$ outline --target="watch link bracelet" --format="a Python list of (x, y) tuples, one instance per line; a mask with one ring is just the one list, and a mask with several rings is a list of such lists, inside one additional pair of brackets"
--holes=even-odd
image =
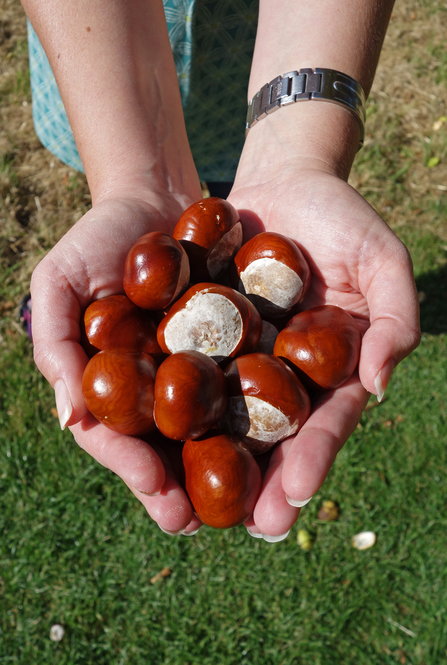
[(360, 130), (360, 141), (358, 150), (362, 147), (364, 139), (365, 107), (366, 98), (362, 86), (350, 76), (331, 69), (321, 68), (305, 68), (298, 71), (287, 72), (283, 76), (279, 76), (263, 86), (249, 102), (246, 123), (246, 132), (261, 119), (282, 107), (295, 102), (313, 100), (329, 102), (342, 106), (351, 112), (359, 120)]

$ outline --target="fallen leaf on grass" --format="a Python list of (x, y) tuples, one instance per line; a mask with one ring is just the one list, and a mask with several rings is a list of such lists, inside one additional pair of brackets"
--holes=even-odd
[(297, 538), (297, 542), (300, 547), (305, 551), (309, 551), (312, 547), (312, 545), (313, 545), (311, 536), (307, 530), (305, 529), (301, 529), (298, 531)]
[(63, 639), (65, 632), (63, 626), (59, 624), (56, 624), (51, 627), (50, 632), (50, 638), (52, 641), (59, 642)]
[(161, 571), (151, 578), (150, 582), (153, 584), (170, 575), (171, 575), (172, 571), (169, 567), (164, 567)]
[(359, 550), (365, 550), (371, 547), (375, 544), (376, 540), (376, 536), (374, 532), (370, 531), (364, 531), (366, 532), (361, 532), (353, 536), (352, 543), (355, 548)]
[(338, 520), (339, 514), (339, 507), (334, 501), (330, 500), (325, 500), (317, 515), (317, 519), (324, 521), (334, 521)]
[(434, 131), (438, 131), (442, 126), (443, 123), (447, 121), (447, 117), (446, 116), (442, 116), (437, 120), (435, 121), (432, 128)]

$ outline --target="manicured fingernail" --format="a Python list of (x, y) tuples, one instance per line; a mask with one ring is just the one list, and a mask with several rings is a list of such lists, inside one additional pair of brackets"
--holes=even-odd
[(263, 540), (269, 543), (276, 543), (286, 539), (289, 534), (290, 531), (285, 532), (287, 533), (277, 536), (272, 536), (264, 534), (262, 534)]
[(182, 532), (182, 535), (187, 536), (192, 536), (196, 535), (199, 531), (199, 529), (198, 529), (187, 532), (185, 531)]
[(376, 377), (374, 381), (375, 387), (377, 392), (377, 396), (378, 402), (381, 402), (383, 398), (393, 371), (395, 367), (395, 363), (393, 359), (389, 359), (384, 365)]
[(302, 507), (309, 503), (311, 501), (312, 497), (312, 496), (307, 499), (302, 501), (294, 500), (286, 494), (286, 499), (289, 504), (294, 507)]
[(249, 535), (255, 538), (262, 539), (263, 537), (262, 533), (259, 533), (251, 531), (250, 529), (246, 527), (247, 531)]
[(63, 380), (60, 379), (56, 381), (54, 388), (55, 394), (56, 407), (60, 424), (61, 430), (65, 429), (66, 425), (72, 414), (73, 409), (66, 386)]
[(159, 527), (165, 534), (173, 536), (178, 536), (183, 534), (184, 530), (185, 529), (183, 529), (176, 531), (172, 531), (164, 529), (159, 525), (158, 525)]

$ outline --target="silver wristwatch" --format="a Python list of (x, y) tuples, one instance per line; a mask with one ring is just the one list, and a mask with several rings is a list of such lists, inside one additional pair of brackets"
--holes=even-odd
[(362, 146), (364, 138), (365, 108), (366, 97), (361, 85), (351, 77), (335, 70), (322, 68), (305, 68), (298, 71), (287, 72), (283, 76), (279, 76), (263, 86), (249, 102), (246, 123), (246, 132), (261, 119), (283, 106), (300, 101), (316, 100), (334, 103), (344, 107), (351, 112), (359, 120), (361, 134), (360, 139), (359, 150)]

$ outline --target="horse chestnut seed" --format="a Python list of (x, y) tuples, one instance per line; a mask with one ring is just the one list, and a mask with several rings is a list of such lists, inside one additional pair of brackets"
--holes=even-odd
[(310, 284), (310, 269), (301, 251), (292, 240), (281, 234), (273, 232), (264, 232), (255, 236), (241, 247), (235, 257), (234, 262), (239, 277), (238, 290), (249, 298), (255, 304), (261, 316), (270, 317), (281, 316), (289, 311), (293, 306), (303, 301)]
[(297, 433), (307, 419), (310, 413), (310, 399), (303, 385), (290, 368), (281, 360), (272, 355), (260, 353), (253, 353), (234, 359), (225, 370), (228, 388), (228, 405), (225, 417), (232, 432), (241, 438), (253, 454), (260, 454), (267, 451), (276, 443)]
[(234, 527), (244, 522), (252, 513), (261, 488), (261, 473), (259, 467), (246, 446), (235, 436), (217, 433), (213, 433), (199, 440), (187, 440), (183, 449), (183, 459), (185, 471), (186, 489), (195, 511), (200, 519), (209, 526), (222, 529)]
[(353, 317), (342, 308), (330, 305), (322, 305), (301, 312), (293, 317), (277, 337), (274, 348), (274, 355), (284, 359), (293, 364), (303, 381), (311, 388), (335, 389), (344, 383), (353, 373), (359, 360), (361, 341), (360, 331)]
[(88, 340), (93, 347), (100, 350), (115, 348), (122, 348), (132, 352), (143, 351), (161, 360), (163, 353), (158, 344), (156, 336), (157, 328), (149, 312), (138, 307), (126, 295), (112, 295), (92, 302), (88, 307), (84, 315), (85, 330)]
[(154, 416), (156, 424), (161, 433), (169, 439), (180, 440), (192, 439), (201, 436), (217, 423), (225, 412), (227, 400), (226, 387), (223, 371), (216, 362), (204, 354), (194, 351), (184, 351), (169, 356), (159, 367), (155, 381), (155, 397)]
[(167, 353), (175, 353), (182, 350), (191, 350), (198, 351), (213, 358), (218, 362), (225, 358), (252, 351), (258, 343), (262, 328), (262, 320), (256, 309), (246, 297), (229, 287), (207, 283), (201, 283), (190, 288), (180, 299), (176, 301), (158, 327), (157, 338), (162, 350)]
[(237, 211), (228, 201), (215, 197), (211, 197), (197, 202), (184, 211), (177, 223), (172, 236), (179, 241), (185, 249), (190, 260), (192, 282), (213, 281), (230, 263), (242, 244), (242, 225)]
[(112, 430), (128, 435), (139, 436), (155, 430), (155, 426), (153, 414), (155, 377), (157, 369), (156, 363), (152, 357), (144, 353), (131, 353), (116, 349), (101, 351), (90, 360), (85, 369), (82, 384), (82, 391), (87, 408), (98, 420)]
[(126, 295), (137, 305), (142, 308), (152, 310), (160, 310), (170, 305), (188, 286), (190, 274), (189, 260), (185, 251), (178, 241), (165, 233), (155, 231), (144, 235), (136, 241), (130, 250), (125, 260), (123, 284)]

